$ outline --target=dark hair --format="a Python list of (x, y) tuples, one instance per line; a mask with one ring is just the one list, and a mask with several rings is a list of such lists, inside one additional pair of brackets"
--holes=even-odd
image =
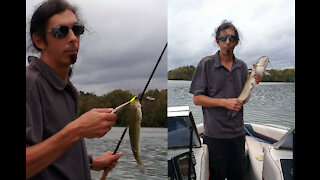
[(37, 8), (32, 16), (30, 23), (30, 37), (34, 47), (37, 49), (35, 50), (42, 51), (34, 43), (32, 38), (33, 34), (40, 35), (46, 44), (46, 31), (48, 24), (48, 19), (54, 15), (64, 11), (68, 9), (72, 11), (76, 16), (79, 21), (79, 17), (77, 15), (77, 9), (76, 7), (71, 5), (67, 2), (64, 0), (47, 0), (44, 2)]
[(231, 21), (223, 20), (221, 24), (218, 28), (215, 29), (215, 33), (212, 35), (216, 38), (218, 38), (220, 35), (220, 33), (222, 30), (229, 29), (229, 28), (234, 30), (235, 31), (235, 35), (238, 39), (238, 41), (240, 40), (239, 35), (239, 33), (237, 29), (232, 23)]

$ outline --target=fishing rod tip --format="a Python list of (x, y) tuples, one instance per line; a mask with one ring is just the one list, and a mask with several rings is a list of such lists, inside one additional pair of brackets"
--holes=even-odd
[(135, 96), (129, 101), (132, 102), (133, 102), (137, 96)]

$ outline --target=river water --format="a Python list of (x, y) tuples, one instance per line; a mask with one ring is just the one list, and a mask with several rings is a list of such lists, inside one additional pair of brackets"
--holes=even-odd
[[(145, 167), (145, 174), (141, 174), (138, 169), (133, 155), (131, 149), (129, 137), (129, 133), (126, 134), (119, 148), (118, 152), (123, 152), (123, 155), (120, 159), (117, 165), (108, 175), (107, 179), (113, 180), (118, 179), (127, 179), (138, 180), (143, 179), (158, 180), (167, 179), (167, 128), (142, 128), (140, 136), (141, 156), (142, 161)], [(249, 123), (266, 124), (266, 123), (279, 125), (287, 127), (295, 127), (295, 83), (279, 83), (261, 82), (251, 93), (249, 102), (244, 105), (244, 121)], [(189, 89), (191, 81), (178, 81), (168, 80), (168, 106), (189, 106), (195, 119), (195, 124), (202, 123), (203, 117), (201, 107), (193, 105), (192, 97), (193, 95), (189, 93)], [(94, 156), (99, 156), (107, 151), (114, 151), (120, 137), (125, 127), (113, 127), (103, 138), (86, 139), (88, 153)], [(98, 180), (102, 172), (91, 171), (92, 179), (94, 180)]]
[[(260, 124), (274, 124), (283, 126), (291, 128), (295, 126), (295, 83), (286, 83), (262, 82), (251, 92), (250, 99), (244, 106), (244, 121), (246, 122)], [(203, 122), (203, 117), (201, 107), (194, 105), (192, 99), (193, 95), (189, 91), (191, 81), (180, 81), (168, 80), (168, 107), (177, 106), (189, 106), (191, 110), (195, 120), (196, 124)]]
[[(137, 168), (136, 161), (132, 153), (130, 144), (129, 133), (129, 129), (127, 132), (117, 152), (122, 152), (123, 154), (119, 160), (117, 166), (108, 174), (107, 179), (110, 180), (128, 179), (135, 180), (160, 180), (167, 179), (167, 128), (141, 128), (140, 137), (140, 149), (141, 159), (144, 164), (145, 170), (145, 174), (141, 174)], [(100, 138), (89, 139), (85, 139), (87, 146), (88, 154), (92, 154), (94, 156), (98, 156), (102, 155), (105, 151), (114, 151), (125, 127), (113, 127), (104, 137)], [(91, 171), (91, 175), (93, 180), (99, 180), (102, 172)]]

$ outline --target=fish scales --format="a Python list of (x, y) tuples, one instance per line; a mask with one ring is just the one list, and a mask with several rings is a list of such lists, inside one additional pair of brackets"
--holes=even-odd
[[(238, 98), (239, 99), (243, 101), (245, 101), (249, 96), (253, 88), (257, 86), (257, 84), (254, 77), (256, 73), (257, 75), (258, 73), (261, 77), (265, 74), (270, 75), (267, 71), (266, 73), (266, 68), (269, 62), (269, 58), (267, 56), (263, 56), (258, 59), (257, 63), (252, 66), (254, 66), (252, 71), (250, 75), (248, 75), (243, 89), (241, 93)], [(236, 114), (237, 113), (236, 111), (228, 110), (228, 115), (232, 117), (233, 118)]]
[(143, 173), (144, 173), (144, 166), (140, 158), (140, 142), (139, 144), (140, 138), (140, 132), (142, 117), (141, 105), (139, 101), (140, 100), (136, 100), (130, 103), (129, 128), (129, 132), (131, 148), (134, 156), (137, 162), (138, 167), (140, 172)]

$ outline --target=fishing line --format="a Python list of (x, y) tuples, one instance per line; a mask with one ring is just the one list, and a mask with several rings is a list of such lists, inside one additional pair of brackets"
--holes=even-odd
[[(148, 86), (158, 65), (167, 46), (167, 43), (166, 43), (164, 48), (154, 68), (151, 74), (143, 91), (139, 99), (139, 101), (141, 101)], [(124, 130), (120, 138), (120, 140), (119, 140), (115, 150), (114, 149), (113, 155), (115, 155), (123, 139), (123, 138), (127, 131), (128, 127), (128, 125), (127, 125)], [(100, 180), (102, 179), (104, 180), (106, 177), (108, 173), (106, 170), (104, 170), (100, 178)]]
[[(141, 101), (149, 84), (157, 67), (164, 53), (167, 46), (167, 43), (166, 43), (164, 48), (154, 68), (150, 76), (144, 89), (139, 99), (139, 101)], [(114, 152), (113, 155), (115, 155), (121, 143), (124, 136), (125, 135), (128, 128), (128, 125), (127, 125), (122, 134), (120, 139)]]

